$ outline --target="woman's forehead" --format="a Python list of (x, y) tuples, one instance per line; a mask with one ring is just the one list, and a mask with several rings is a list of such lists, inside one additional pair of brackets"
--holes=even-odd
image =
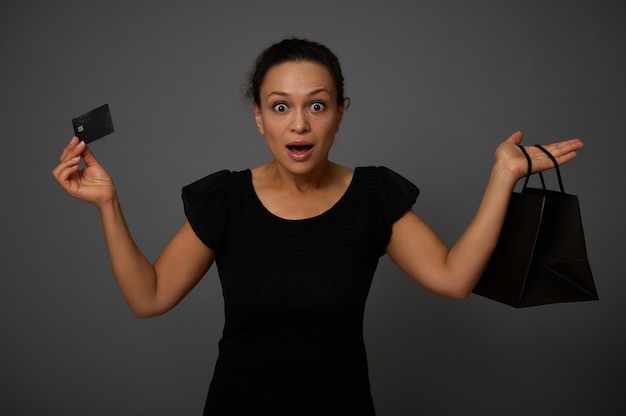
[(319, 90), (325, 90), (332, 95), (336, 95), (336, 89), (331, 75), (325, 66), (311, 61), (297, 61), (281, 63), (273, 67), (268, 71), (261, 87), (262, 95), (266, 96), (274, 92), (279, 92), (289, 94), (308, 93)]

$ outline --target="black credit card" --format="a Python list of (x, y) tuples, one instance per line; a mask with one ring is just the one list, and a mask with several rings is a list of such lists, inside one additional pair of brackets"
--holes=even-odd
[(114, 129), (108, 103), (71, 120), (73, 125), (75, 135), (87, 143), (92, 142), (114, 132)]

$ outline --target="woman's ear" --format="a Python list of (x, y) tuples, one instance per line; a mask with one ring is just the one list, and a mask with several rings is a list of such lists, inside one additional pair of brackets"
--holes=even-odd
[(259, 132), (262, 136), (264, 134), (264, 130), (263, 125), (261, 111), (259, 107), (256, 103), (253, 103), (253, 107), (255, 118), (255, 122), (257, 126)]
[(346, 101), (344, 100), (345, 101), (338, 105), (337, 112), (336, 131), (337, 132), (338, 132), (343, 119), (343, 117), (346, 107)]

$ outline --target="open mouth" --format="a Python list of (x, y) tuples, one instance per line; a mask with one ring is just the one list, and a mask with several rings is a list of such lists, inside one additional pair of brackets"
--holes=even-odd
[(291, 158), (297, 161), (303, 161), (307, 159), (312, 153), (313, 145), (308, 143), (299, 142), (295, 142), (287, 145), (286, 147)]
[(302, 144), (298, 144), (296, 145), (288, 145), (287, 148), (293, 153), (305, 153), (314, 147), (312, 145)]

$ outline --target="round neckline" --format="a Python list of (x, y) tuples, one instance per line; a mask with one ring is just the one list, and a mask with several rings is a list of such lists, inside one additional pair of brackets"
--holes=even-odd
[(319, 214), (311, 217), (295, 219), (289, 219), (278, 216), (269, 210), (262, 202), (257, 193), (252, 180), (252, 174), (251, 169), (246, 169), (247, 181), (249, 188), (254, 200), (262, 210), (268, 215), (273, 218), (283, 222), (296, 223), (303, 223), (317, 220), (328, 215), (338, 207), (346, 198), (351, 191), (356, 180), (357, 174), (359, 167), (354, 168), (352, 177), (348, 186), (345, 191), (335, 203), (326, 210)]

